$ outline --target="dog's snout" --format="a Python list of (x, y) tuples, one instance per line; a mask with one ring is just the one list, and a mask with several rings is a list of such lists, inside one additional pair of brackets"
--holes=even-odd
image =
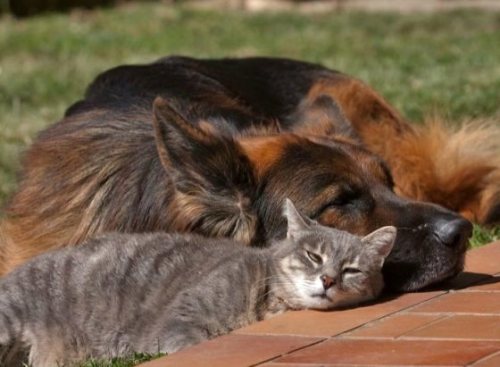
[(434, 226), (434, 232), (440, 241), (447, 246), (452, 247), (464, 246), (467, 240), (472, 234), (472, 224), (468, 220), (461, 218), (454, 218), (456, 219), (438, 221)]

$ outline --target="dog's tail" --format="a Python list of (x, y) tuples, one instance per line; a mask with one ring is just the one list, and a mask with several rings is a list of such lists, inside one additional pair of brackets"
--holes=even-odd
[(7, 271), (7, 257), (8, 239), (5, 233), (4, 227), (2, 222), (0, 219), (0, 277), (4, 275)]
[(5, 217), (0, 220), (0, 282), (2, 277), (6, 276), (7, 273), (11, 271), (14, 267), (12, 263), (16, 256), (14, 255), (19, 255), (21, 252), (14, 254), (12, 250), (17, 248), (14, 245), (14, 240), (12, 234), (10, 222), (8, 218)]
[(400, 135), (392, 150), (388, 160), (393, 172), (398, 193), (413, 199), (430, 201), (444, 206), (460, 213), (467, 218), (481, 224), (500, 224), (500, 124), (498, 120), (467, 120), (458, 125), (448, 124), (444, 119), (434, 117), (426, 120), (421, 126), (415, 126), (414, 130)]

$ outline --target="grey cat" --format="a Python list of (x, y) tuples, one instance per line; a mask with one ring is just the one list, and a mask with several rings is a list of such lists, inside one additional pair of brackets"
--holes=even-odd
[(228, 239), (210, 239), (192, 235), (166, 234), (110, 234), (90, 241), (79, 247), (67, 248), (37, 257), (0, 280), (0, 344), (3, 348), (2, 366), (17, 366), (19, 362), (15, 350), (19, 345), (27, 349), (29, 363), (35, 367), (51, 367), (71, 364), (89, 358), (106, 358), (129, 355), (134, 352), (156, 353), (163, 352), (170, 353), (291, 309), (327, 309), (355, 304), (376, 297), (384, 287), (381, 271), (384, 260), (391, 250), (396, 234), (395, 227), (384, 227), (362, 238), (316, 224), (298, 213), (288, 199), (284, 209), (288, 224), (287, 237), (266, 249), (248, 248)]

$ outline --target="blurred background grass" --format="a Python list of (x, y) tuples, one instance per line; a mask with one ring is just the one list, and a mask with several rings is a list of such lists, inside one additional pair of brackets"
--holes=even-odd
[[(211, 57), (265, 55), (296, 58), (320, 63), (359, 77), (379, 91), (411, 120), (418, 122), (427, 114), (438, 112), (457, 122), (470, 117), (495, 117), (499, 122), (500, 82), (500, 13), (484, 11), (463, 11), (405, 14), (390, 13), (334, 12), (309, 14), (288, 12), (272, 13), (250, 13), (234, 11), (211, 11), (193, 10), (180, 5), (148, 3), (126, 4), (113, 9), (77, 10), (64, 14), (46, 14), (20, 20), (5, 14), (0, 16), (0, 207), (15, 187), (15, 178), (22, 150), (32, 141), (37, 132), (61, 117), (65, 108), (83, 95), (86, 85), (100, 72), (117, 64), (150, 62), (166, 54), (181, 54), (199, 57)], [(499, 231), (481, 231), (487, 242), (499, 235)]]

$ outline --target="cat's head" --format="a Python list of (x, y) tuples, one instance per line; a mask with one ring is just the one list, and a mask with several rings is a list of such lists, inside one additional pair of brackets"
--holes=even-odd
[(277, 281), (275, 285), (276, 295), (284, 301), (289, 307), (297, 309), (325, 309), (356, 304), (376, 297), (381, 291), (383, 287), (382, 266), (393, 246), (396, 235), (396, 228), (391, 226), (383, 227), (363, 237), (356, 236), (349, 233), (320, 225), (298, 213), (291, 201), (287, 199), (284, 208), (284, 214), (288, 222), (287, 237), (274, 247), (274, 256), (277, 268)]

